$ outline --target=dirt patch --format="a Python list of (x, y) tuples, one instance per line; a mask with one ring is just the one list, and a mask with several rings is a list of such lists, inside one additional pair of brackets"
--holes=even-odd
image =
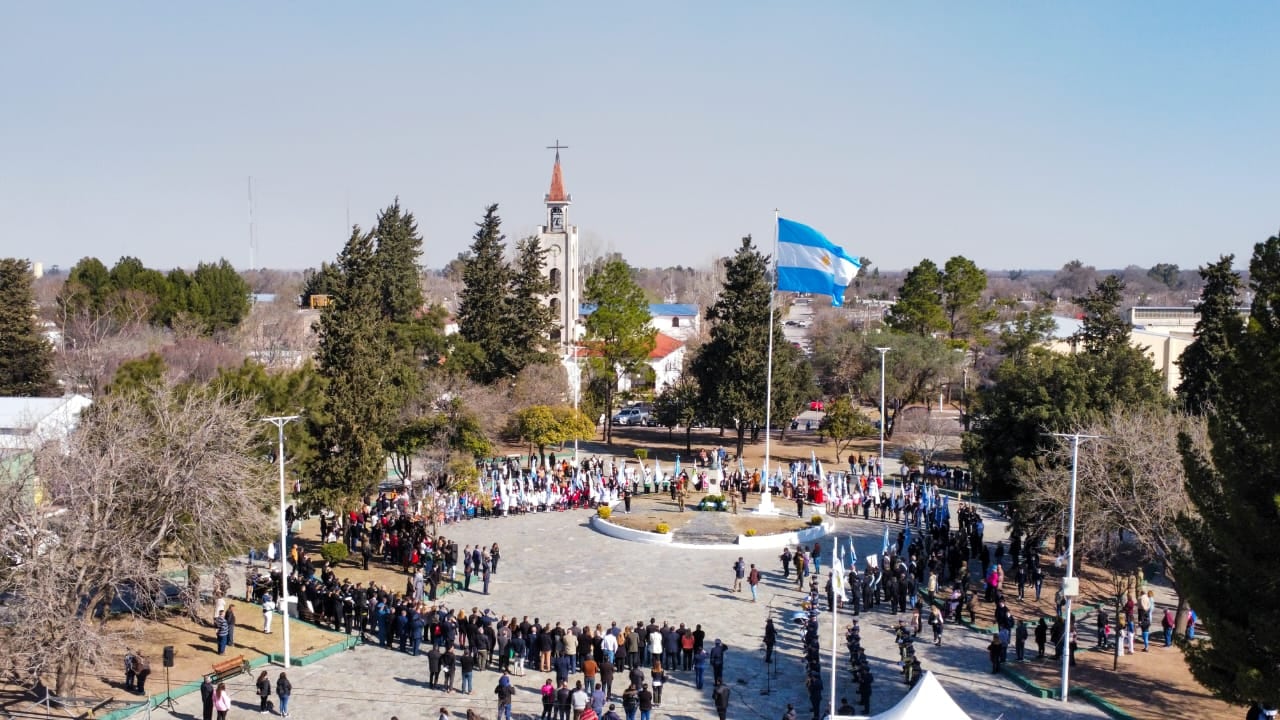
[[(203, 674), (211, 673), (211, 664), (241, 655), (250, 661), (283, 651), (283, 636), (278, 613), (273, 619), (273, 633), (262, 633), (262, 613), (258, 606), (232, 600), (228, 606), (234, 607), (237, 618), (233, 647), (229, 647), (224, 656), (219, 656), (213, 629), (192, 621), (184, 615), (153, 621), (143, 621), (121, 616), (107, 622), (112, 630), (126, 632), (135, 638), (127, 647), (141, 652), (150, 663), (152, 671), (145, 685), (147, 695), (164, 697), (165, 692), (165, 671), (162, 660), (164, 646), (174, 646), (176, 663), (169, 670), (170, 685), (174, 688), (200, 680)], [(123, 661), (127, 648), (121, 645), (118, 660), (97, 672), (82, 672), (75, 690), (75, 697), (104, 699), (111, 698), (124, 702), (138, 702), (144, 698), (124, 690)], [(294, 658), (305, 656), (344, 640), (345, 635), (322, 630), (310, 624), (294, 621), (290, 626), (291, 653)], [(18, 711), (37, 712), (36, 706), (24, 702), (4, 703), (4, 710), (12, 713)], [(12, 698), (21, 696), (25, 689), (5, 683), (0, 686), (0, 695)], [(280, 668), (270, 671), (273, 682)]]
[[(1140, 720), (1161, 720), (1174, 717), (1226, 718), (1243, 716), (1243, 710), (1215, 698), (1193, 678), (1181, 651), (1175, 647), (1165, 648), (1159, 622), (1161, 610), (1153, 624), (1149, 652), (1143, 652), (1140, 635), (1135, 642), (1136, 654), (1120, 656), (1117, 669), (1113, 671), (1114, 651), (1095, 651), (1096, 632), (1092, 614), (1078, 621), (1077, 665), (1070, 672), (1070, 687), (1088, 689)], [(1034, 600), (1034, 589), (1028, 584), (1024, 600), (1018, 600), (1016, 584), (1006, 578), (1004, 589), (1009, 607), (1018, 619), (1034, 620), (1044, 615), (1051, 620), (1055, 613), (1055, 595), (1062, 572), (1051, 568), (1040, 601)], [(1097, 602), (1104, 602), (1109, 615), (1113, 609), (1110, 599), (1114, 592), (1110, 575), (1106, 570), (1085, 564), (1081, 570), (1081, 596), (1074, 605), (1096, 607)], [(1014, 664), (1013, 668), (1043, 687), (1057, 689), (1060, 684), (1061, 663), (1051, 659), (1052, 651), (1050, 647), (1045, 660)], [(979, 628), (994, 626), (995, 604), (978, 602), (976, 606)], [(1034, 656), (1034, 637), (1029, 639), (1029, 655)]]
[(811, 526), (805, 519), (796, 517), (772, 516), (755, 516), (748, 514), (739, 514), (737, 515), (728, 515), (726, 519), (736, 535), (746, 535), (748, 529), (754, 529), (759, 536), (787, 533), (805, 529)]

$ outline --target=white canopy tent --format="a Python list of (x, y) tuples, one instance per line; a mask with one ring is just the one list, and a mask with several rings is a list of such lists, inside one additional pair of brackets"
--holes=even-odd
[[(936, 678), (932, 672), (925, 672), (914, 688), (894, 707), (873, 717), (869, 720), (973, 720), (970, 716), (956, 704)], [(852, 720), (865, 718), (865, 716), (836, 716), (835, 720)]]

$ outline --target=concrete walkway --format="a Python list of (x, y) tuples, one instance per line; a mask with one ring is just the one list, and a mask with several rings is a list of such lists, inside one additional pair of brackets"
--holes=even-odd
[[(798, 631), (785, 621), (798, 607), (802, 593), (782, 578), (776, 550), (729, 552), (634, 544), (605, 537), (587, 528), (587, 511), (468, 521), (443, 530), (460, 545), (499, 542), (504, 555), (489, 596), (474, 592), (448, 596), (449, 605), (546, 620), (609, 625), (655, 619), (703, 625), (710, 639), (721, 638), (728, 646), (726, 677), (733, 691), (728, 717), (778, 719), (792, 702), (803, 720), (809, 717)], [(488, 719), (497, 713), (493, 690), (499, 676), (492, 672), (476, 673), (475, 695), (446, 694), (425, 689), (426, 661), (368, 645), (289, 671), (295, 689), (290, 711), (293, 718), (329, 720), (433, 718), (442, 706), (459, 718), (471, 707)], [(1004, 677), (989, 674), (984, 636), (949, 625), (941, 649), (922, 641), (917, 648), (925, 669), (934, 671), (946, 689), (976, 719), (1104, 717), (1101, 712), (1076, 700), (1067, 705), (1033, 698)], [(889, 709), (907, 692), (896, 666), (897, 653), (890, 630), (897, 616), (877, 611), (862, 616), (862, 639), (875, 673), (872, 713)], [(692, 673), (673, 672), (655, 719), (715, 717), (708, 684), (701, 692), (694, 688)], [(880, 551), (885, 524), (875, 520), (838, 520), (836, 537), (853, 537), (860, 558)], [(750, 603), (750, 593), (731, 593), (734, 561), (739, 554), (765, 572), (758, 603)], [(541, 709), (536, 690), (546, 675), (531, 672), (517, 681), (516, 716), (536, 718)], [(763, 663), (762, 630), (770, 614), (780, 630), (775, 678), (769, 676)], [(241, 677), (229, 682), (238, 705), (232, 717), (257, 711), (251, 678)], [(839, 657), (838, 696), (856, 700), (845, 657)], [(199, 696), (188, 696), (178, 701), (179, 717), (200, 717)], [(831, 617), (823, 613), (821, 634), (824, 653), (831, 652)], [(831, 539), (822, 541), (824, 571), (830, 566)], [(989, 522), (987, 536), (994, 539), (1002, 532)], [(841, 630), (852, 617), (844, 613), (838, 620)], [(894, 538), (900, 526), (890, 526)]]

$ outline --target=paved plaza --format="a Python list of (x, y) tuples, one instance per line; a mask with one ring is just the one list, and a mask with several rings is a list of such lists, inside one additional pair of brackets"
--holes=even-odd
[[(800, 631), (786, 622), (802, 601), (794, 583), (782, 581), (778, 550), (741, 551), (735, 548), (681, 548), (631, 543), (602, 536), (588, 528), (589, 512), (580, 511), (462, 522), (442, 531), (460, 545), (500, 543), (504, 555), (488, 596), (474, 592), (448, 595), (448, 606), (487, 609), (497, 614), (562, 622), (634, 624), (639, 620), (703, 625), (710, 645), (716, 637), (728, 644), (725, 677), (732, 689), (728, 717), (777, 720), (792, 702), (802, 720), (810, 717), (800, 652)], [(363, 646), (290, 671), (293, 687), (291, 718), (329, 720), (434, 718), (442, 706), (461, 718), (469, 708), (490, 719), (496, 715), (496, 672), (477, 672), (474, 695), (447, 694), (426, 689), (427, 660), (372, 646)], [(1002, 675), (990, 675), (985, 647), (989, 637), (948, 624), (941, 648), (922, 637), (916, 648), (925, 669), (934, 671), (945, 688), (973, 717), (981, 720), (1104, 717), (1102, 712), (1074, 698), (1068, 705), (1032, 697)], [(898, 618), (881, 610), (861, 615), (862, 641), (875, 673), (872, 714), (891, 708), (907, 692), (896, 664), (898, 653), (889, 628)], [(714, 718), (709, 667), (705, 689), (695, 690), (692, 672), (670, 672), (661, 707), (654, 710), (654, 719)], [(837, 538), (853, 537), (860, 558), (880, 551), (885, 526), (879, 520), (837, 520)], [(519, 689), (513, 709), (518, 717), (537, 717), (542, 709), (537, 689), (548, 675), (527, 670), (525, 676), (513, 678)], [(759, 602), (752, 604), (749, 592), (732, 593), (732, 563), (741, 555), (764, 571)], [(236, 704), (232, 717), (258, 712), (251, 677), (241, 676), (228, 682)], [(770, 677), (763, 662), (762, 627), (771, 613), (779, 630), (775, 674)], [(856, 689), (849, 680), (847, 656), (839, 657), (838, 694), (856, 705)], [(824, 686), (828, 684), (832, 629), (830, 613), (822, 613), (821, 639), (825, 657)], [(178, 700), (178, 717), (201, 717), (198, 693)], [(992, 517), (987, 524), (988, 539), (1002, 537), (1004, 526)], [(823, 539), (823, 584), (831, 555), (831, 539)], [(839, 650), (844, 651), (842, 631), (853, 616), (845, 610), (839, 617)], [(614, 685), (618, 695), (627, 684), (622, 674)], [(280, 668), (271, 668), (273, 682)]]

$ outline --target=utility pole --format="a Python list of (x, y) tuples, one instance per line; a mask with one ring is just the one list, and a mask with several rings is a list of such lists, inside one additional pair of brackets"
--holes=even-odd
[(1063, 644), (1060, 693), (1062, 702), (1066, 703), (1068, 699), (1069, 683), (1069, 667), (1071, 635), (1073, 631), (1072, 606), (1072, 598), (1078, 595), (1078, 579), (1074, 577), (1074, 550), (1076, 505), (1078, 470), (1078, 453), (1081, 440), (1096, 439), (1102, 436), (1075, 433), (1050, 433), (1056, 437), (1071, 439), (1072, 459), (1070, 482), (1070, 494), (1067, 559), (1066, 572), (1062, 588), (1064, 601), (1065, 627), (1065, 634), (1062, 640)]
[(281, 572), (281, 591), (280, 605), (282, 609), (283, 655), (283, 664), (287, 671), (291, 664), (290, 649), (290, 619), (288, 578), (290, 574), (288, 562), (285, 479), (284, 464), (284, 427), (287, 423), (299, 419), (299, 415), (262, 418), (262, 422), (268, 422), (276, 426), (278, 431), (279, 503), (279, 517), (280, 545), (278, 554)]

